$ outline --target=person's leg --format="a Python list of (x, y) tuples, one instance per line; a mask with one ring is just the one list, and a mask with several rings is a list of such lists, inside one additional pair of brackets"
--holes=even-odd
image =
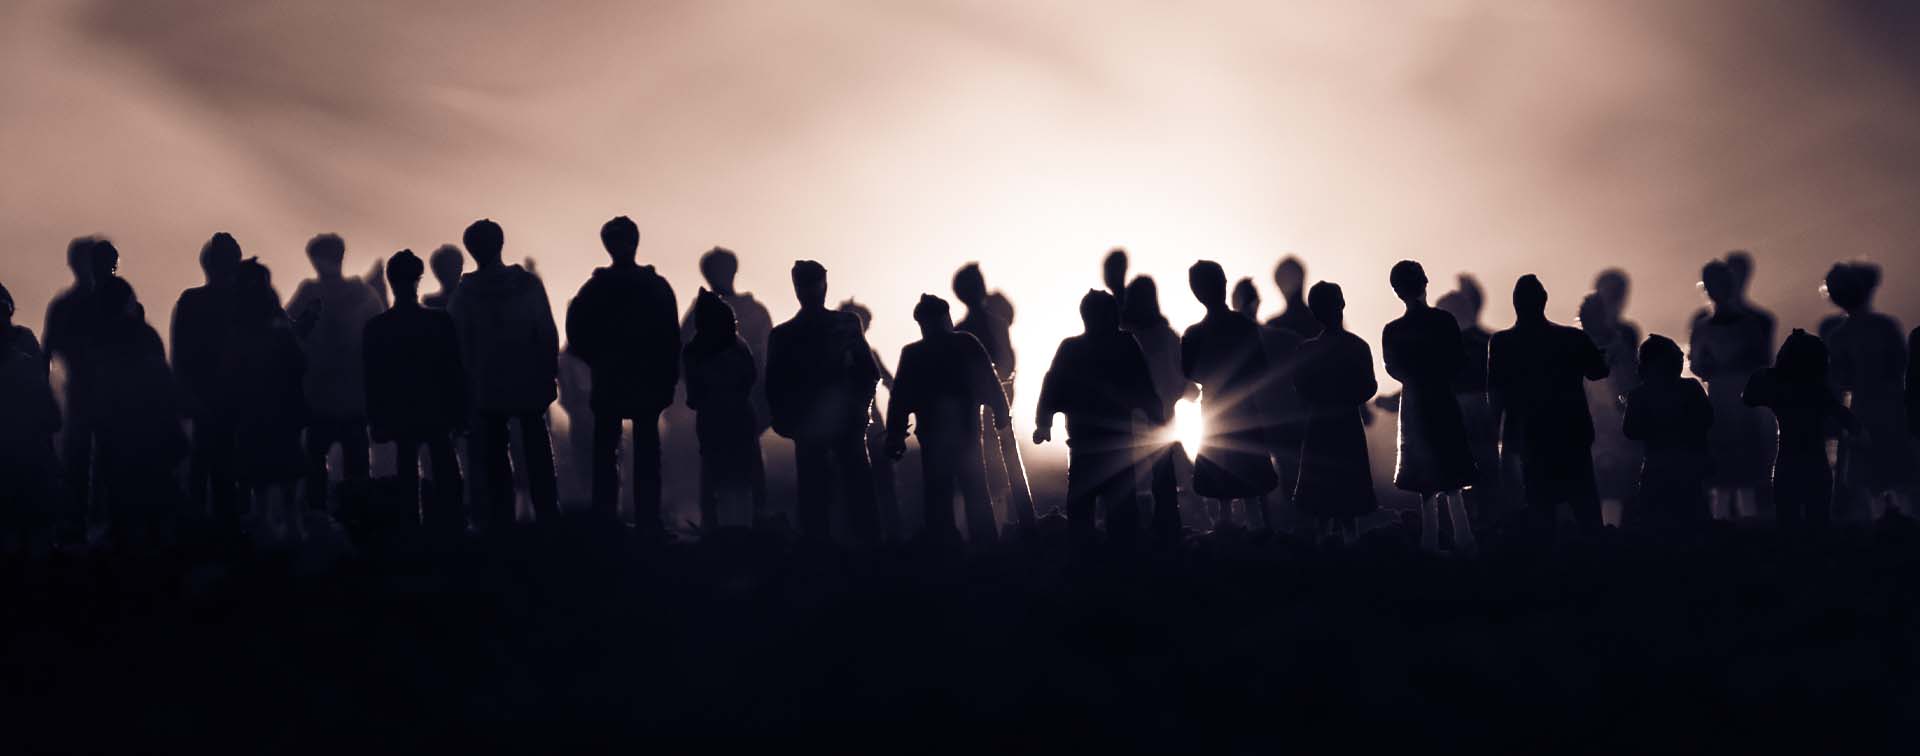
[(339, 441), (343, 456), (343, 480), (364, 484), (371, 479), (371, 443), (367, 424), (362, 420), (342, 421), (339, 431)]
[(872, 467), (880, 534), (884, 539), (897, 540), (905, 538), (895, 481), (892, 461), (886, 458), (884, 446), (885, 432), (876, 432), (877, 426), (870, 426), (865, 434), (865, 443)]
[(610, 522), (617, 520), (617, 506), (620, 483), (620, 455), (623, 420), (608, 413), (596, 412), (593, 424), (592, 457), (592, 511), (595, 517)]
[[(404, 506), (409, 521), (424, 522), (430, 519), (430, 505), (424, 502), (422, 491), (419, 459), (421, 447), (425, 445), (424, 441), (414, 438), (400, 438), (394, 444), (395, 478), (397, 490), (404, 492)], [(437, 470), (436, 480), (440, 479)]]
[(938, 444), (928, 445), (923, 438), (921, 446), (923, 488), (922, 511), (922, 532), (926, 540), (941, 543), (958, 541), (958, 534), (953, 505), (957, 470), (957, 452)]
[(797, 525), (802, 535), (809, 539), (831, 540), (830, 519), (832, 471), (828, 467), (833, 464), (830, 451), (831, 442), (824, 439), (811, 439), (803, 438), (794, 440), (797, 490)]
[(1067, 512), (1070, 529), (1083, 537), (1092, 534), (1095, 529), (1095, 508), (1099, 493), (1094, 469), (1096, 465), (1091, 451), (1069, 450)]
[[(234, 430), (230, 425), (209, 420), (205, 426), (206, 484), (210, 490), (209, 496), (212, 516), (217, 523), (228, 526), (238, 521), (240, 493), (236, 478), (234, 454)], [(195, 423), (196, 444), (201, 443), (202, 425)], [(194, 506), (200, 506), (203, 502), (196, 498)]]
[(1465, 492), (1458, 488), (1446, 494), (1448, 510), (1453, 533), (1453, 551), (1458, 554), (1473, 554), (1477, 552), (1477, 540), (1471, 525)]
[(543, 411), (522, 414), (520, 418), (527, 470), (528, 491), (536, 517), (552, 517), (558, 515), (558, 484), (552, 442), (547, 413)]
[(959, 439), (958, 448), (954, 455), (954, 465), (956, 482), (962, 494), (969, 539), (978, 545), (997, 541), (997, 523), (992, 505), (987, 472), (981, 449), (975, 436)]
[(1152, 464), (1152, 490), (1154, 503), (1153, 528), (1156, 537), (1163, 544), (1171, 544), (1179, 539), (1182, 524), (1178, 503), (1178, 490), (1175, 472), (1174, 447), (1170, 445), (1154, 453)]
[(212, 496), (211, 475), (211, 464), (212, 434), (209, 422), (203, 418), (191, 418), (191, 435), (187, 479), (187, 494), (191, 510), (197, 514), (202, 513), (212, 517), (218, 508), (209, 503)]
[(1758, 516), (1760, 511), (1760, 503), (1756, 487), (1744, 487), (1735, 491), (1733, 510), (1735, 520), (1751, 519)]
[(471, 443), (472, 453), (479, 458), (483, 491), (476, 498), (483, 502), (485, 526), (490, 529), (504, 529), (514, 525), (516, 496), (512, 475), (508, 436), (510, 416), (499, 413), (483, 413), (478, 417)]
[(1439, 495), (1422, 493), (1420, 499), (1420, 519), (1421, 523), (1420, 540), (1420, 549), (1429, 554), (1437, 554), (1439, 550), (1439, 520), (1438, 515)]
[(840, 471), (840, 483), (845, 500), (849, 529), (858, 544), (871, 545), (879, 542), (878, 520), (873, 472), (867, 453), (864, 428), (848, 428), (835, 439), (835, 461)]
[(60, 529), (66, 531), (65, 539), (82, 543), (87, 539), (88, 521), (93, 503), (94, 433), (84, 414), (70, 404), (64, 422), (65, 431), (61, 439), (64, 470), (64, 483), (68, 497), (66, 509), (60, 516)]
[(660, 531), (665, 529), (662, 517), (661, 445), (658, 416), (636, 418), (633, 422), (634, 471), (633, 476), (633, 502), (635, 527), (644, 531)]
[(1570, 449), (1564, 465), (1569, 486), (1566, 498), (1577, 526), (1583, 535), (1591, 535), (1601, 530), (1603, 524), (1594, 468), (1588, 450), (1582, 449)]
[(329, 454), (338, 439), (338, 425), (333, 419), (316, 417), (308, 426), (305, 437), (307, 460), (306, 494), (308, 507), (325, 511), (328, 507), (330, 488)]
[[(975, 444), (982, 454), (982, 468), (991, 502), (1003, 509), (1010, 507), (1010, 503), (1009, 460), (1004, 459), (998, 439), (998, 430), (993, 426), (991, 411), (981, 408), (980, 413), (980, 432)], [(1007, 519), (1012, 520), (1012, 511), (1006, 511)]]
[(1107, 529), (1109, 540), (1117, 546), (1126, 549), (1134, 548), (1138, 540), (1140, 514), (1138, 510), (1138, 495), (1128, 470), (1128, 459), (1116, 460), (1119, 469), (1101, 486), (1101, 498), (1105, 499), (1107, 512)]
[[(428, 527), (441, 532), (459, 532), (464, 530), (462, 499), (464, 485), (458, 457), (451, 434), (442, 433), (425, 441), (433, 479), (433, 495), (426, 503), (423, 520)], [(417, 453), (402, 452), (399, 461), (401, 465), (417, 467)]]

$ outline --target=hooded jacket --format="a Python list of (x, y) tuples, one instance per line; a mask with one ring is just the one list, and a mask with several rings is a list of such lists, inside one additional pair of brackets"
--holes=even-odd
[(559, 338), (547, 293), (541, 280), (518, 265), (485, 268), (464, 276), (449, 305), (460, 341), (462, 360), (473, 388), (471, 396), (475, 410), (492, 413), (544, 412), (557, 398)]

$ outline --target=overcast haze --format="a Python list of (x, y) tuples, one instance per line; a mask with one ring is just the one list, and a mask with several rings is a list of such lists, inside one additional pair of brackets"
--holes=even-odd
[(1489, 293), (1488, 323), (1505, 325), (1512, 277), (1537, 270), (1553, 292), (1552, 314), (1567, 321), (1598, 269), (1621, 264), (1637, 284), (1627, 316), (1680, 339), (1702, 261), (1733, 248), (1753, 249), (1760, 263), (1754, 294), (1789, 326), (1811, 326), (1825, 311), (1817, 279), (1833, 259), (1867, 257), (1887, 268), (1883, 306), (1912, 326), (1920, 311), (1905, 289), (1920, 273), (1920, 63), (1914, 14), (1891, 2), (1431, 2), (1415, 3), (849, 2), (557, 3), (235, 0), (70, 2), (13, 0), (0, 5), (0, 272), (31, 328), (66, 277), (62, 253), (70, 236), (104, 232), (124, 250), (124, 268), (162, 331), (178, 291), (199, 282), (194, 253), (213, 230), (228, 230), (272, 266), (284, 293), (309, 272), (300, 245), (321, 230), (344, 234), (353, 271), (403, 246), (425, 253), (483, 215), (505, 225), (509, 258), (536, 257), (558, 307), (599, 263), (598, 224), (621, 213), (642, 225), (642, 258), (670, 276), (685, 307), (699, 282), (694, 260), (716, 243), (742, 253), (742, 282), (784, 318), (793, 307), (785, 273), (793, 258), (817, 258), (832, 270), (832, 298), (856, 296), (878, 310), (873, 341), (891, 361), (913, 332), (908, 312), (922, 290), (947, 295), (951, 270), (972, 259), (1016, 302), (1025, 404), (1056, 341), (1078, 329), (1074, 304), (1114, 244), (1133, 250), (1137, 271), (1155, 275), (1176, 328), (1199, 317), (1185, 286), (1185, 265), (1204, 256), (1260, 283), (1268, 313), (1278, 308), (1269, 271), (1286, 251), (1347, 288), (1352, 328), (1371, 339), (1396, 311), (1384, 279), (1394, 259), (1423, 259), (1440, 293), (1463, 268), (1479, 273)]

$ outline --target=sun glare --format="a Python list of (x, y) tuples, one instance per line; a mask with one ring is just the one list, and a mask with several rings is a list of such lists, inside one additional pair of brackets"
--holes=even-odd
[(1175, 407), (1171, 441), (1181, 443), (1189, 455), (1197, 454), (1204, 435), (1204, 416), (1197, 401), (1183, 399), (1178, 402)]

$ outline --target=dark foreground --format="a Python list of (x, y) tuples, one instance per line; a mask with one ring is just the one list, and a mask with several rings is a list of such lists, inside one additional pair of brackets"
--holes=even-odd
[(789, 546), (739, 532), (704, 543), (642, 548), (576, 523), (518, 533), (501, 543), (372, 543), (352, 558), (188, 544), (179, 557), (66, 557), (0, 571), (6, 750), (10, 752), (225, 749), (251, 751), (597, 750), (883, 752), (1273, 752), (1406, 745), (1426, 751), (1618, 752), (1732, 750), (1847, 752), (1910, 749), (1920, 732), (1919, 532), (1901, 521), (1804, 540), (1762, 530), (1723, 529), (1687, 545), (1658, 547), (1612, 539), (1543, 555), (1493, 548), (1477, 562), (1417, 557), (1390, 528), (1351, 548), (1324, 550), (1249, 535), (1199, 538), (1170, 555), (1124, 558), (1047, 535), (961, 557), (900, 548), (857, 553)]

